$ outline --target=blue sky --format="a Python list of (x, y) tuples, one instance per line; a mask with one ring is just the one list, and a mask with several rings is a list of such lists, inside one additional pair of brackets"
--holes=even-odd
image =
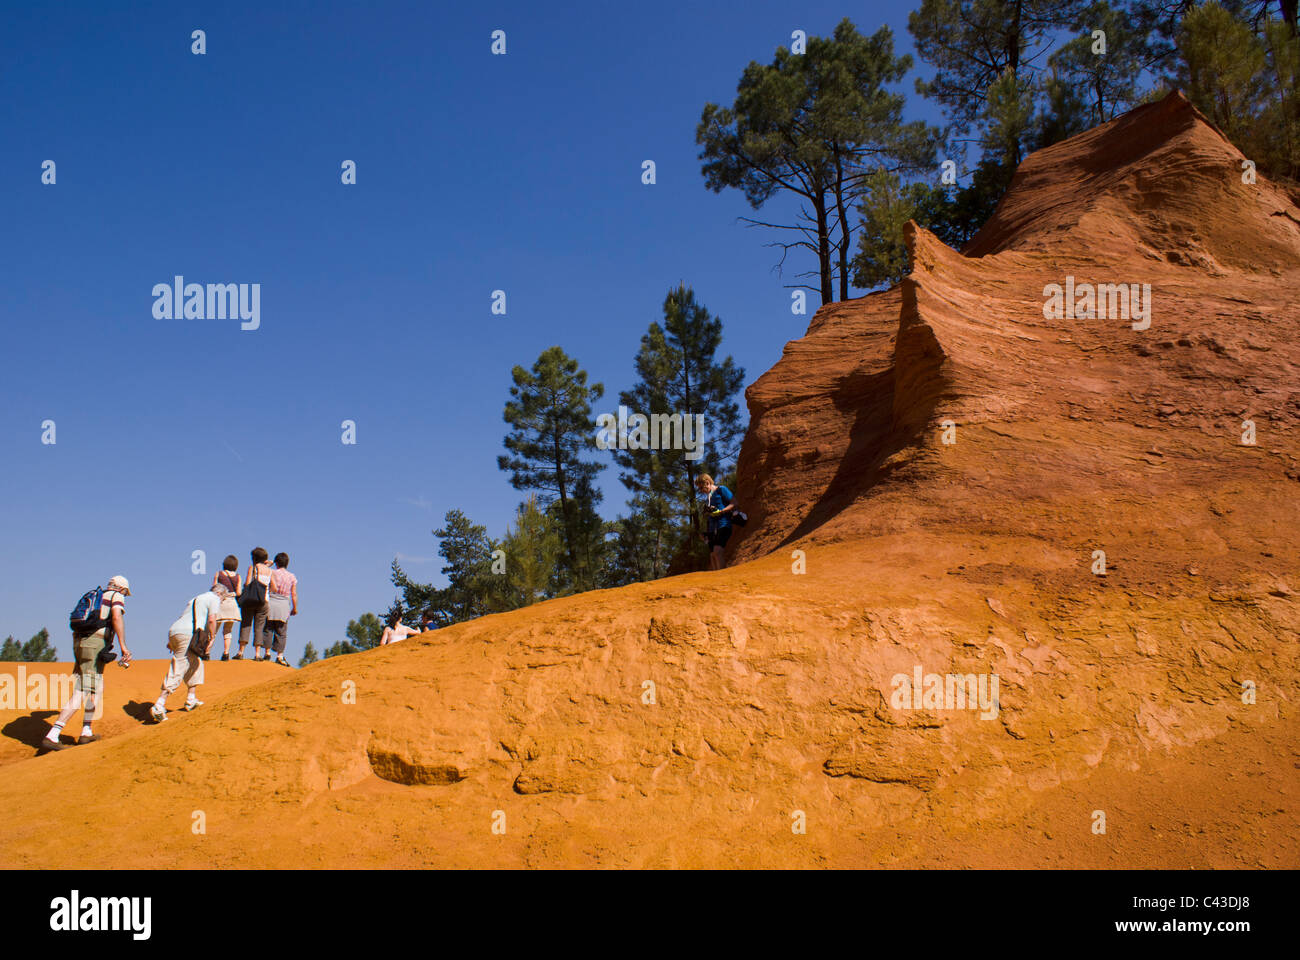
[[(46, 625), (65, 660), (71, 654), (65, 618), (81, 592), (119, 572), (132, 580), (127, 641), (137, 656), (162, 656), (167, 626), (231, 552), (245, 565), (252, 546), (288, 552), (300, 581), (301, 612), (289, 629), (289, 657), (341, 640), (347, 620), (390, 603), (389, 562), (398, 555), (413, 578), (440, 581), (433, 529), (453, 506), (500, 535), (521, 496), (497, 469), (511, 369), (558, 343), (604, 385), (610, 410), (631, 380), (633, 354), (669, 288), (684, 280), (724, 323), (724, 347), (754, 381), (808, 324), (791, 313), (769, 234), (736, 221), (752, 212), (738, 193), (705, 190), (693, 131), (706, 101), (729, 104), (748, 61), (768, 62), (795, 28), (823, 36), (846, 14), (866, 33), (888, 21), (900, 50), (910, 50), (905, 3), (846, 5), (815, 1), (669, 4), (163, 3), (5, 4), (0, 32), (0, 310), (5, 338), (0, 470), (0, 634), (25, 639)], [(179, 274), (195, 283), (261, 283), (261, 329), (244, 332), (235, 320), (155, 320), (151, 289)], [(603, 477), (607, 517), (621, 510), (624, 494), (612, 466)], [(910, 90), (909, 119), (938, 119)], [(506, 30), (507, 56), (490, 55), (490, 33)], [(357, 185), (340, 184), (342, 161), (357, 162)], [(494, 289), (506, 290), (508, 314), (490, 314)], [(190, 53), (192, 30), (206, 30), (206, 55)], [(193, 550), (206, 551), (208, 576), (191, 573)], [(657, 184), (640, 183), (644, 159), (657, 162)], [(343, 419), (356, 421), (357, 444), (341, 444)], [(41, 184), (42, 161), (57, 163), (57, 184)], [(41, 444), (42, 421), (54, 420), (57, 443)]]

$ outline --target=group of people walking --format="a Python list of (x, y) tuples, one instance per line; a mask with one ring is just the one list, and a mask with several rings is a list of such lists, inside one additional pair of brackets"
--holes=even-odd
[[(285, 656), (289, 618), (298, 613), (297, 577), (289, 571), (289, 556), (282, 551), (271, 560), (266, 550), (258, 546), (250, 552), (250, 565), (241, 577), (237, 556), (226, 556), (209, 589), (190, 600), (178, 619), (169, 626), (167, 646), (172, 658), (158, 698), (149, 711), (155, 723), (166, 720), (166, 701), (183, 682), (188, 687), (184, 710), (192, 710), (204, 704), (196, 695), (205, 678), (203, 665), (218, 634), (224, 637), (221, 660), (243, 660), (250, 641), (253, 647), (253, 660), (292, 666)], [(106, 586), (86, 593), (70, 618), (76, 663), (73, 692), (41, 745), (42, 753), (69, 747), (59, 739), (66, 723), (78, 709), (84, 710), (82, 732), (75, 744), (97, 741), (91, 726), (102, 704), (104, 666), (117, 658), (111, 648), (115, 638), (121, 646), (121, 667), (130, 667), (131, 653), (126, 645), (123, 614), (130, 587), (126, 577), (114, 576)], [(722, 568), (724, 551), (734, 527), (745, 525), (746, 515), (737, 509), (731, 491), (703, 473), (695, 478), (695, 486), (703, 501), (707, 524), (702, 534), (708, 543), (710, 567), (715, 570)], [(379, 641), (383, 645), (400, 642), (421, 631), (401, 623), (400, 613), (392, 613)], [(421, 619), (424, 630), (439, 625), (432, 610)], [(230, 655), (236, 625), (239, 629), (237, 653)]]
[[(259, 547), (250, 552), (250, 566), (241, 578), (237, 556), (227, 556), (209, 589), (188, 601), (180, 616), (169, 627), (167, 645), (171, 658), (159, 695), (149, 712), (153, 722), (166, 721), (166, 700), (183, 683), (188, 687), (184, 711), (203, 706), (196, 693), (204, 681), (204, 664), (218, 635), (224, 634), (223, 660), (241, 660), (251, 640), (255, 659), (291, 666), (285, 655), (288, 619), (298, 613), (297, 577), (289, 572), (289, 556), (281, 551), (270, 563), (266, 549)], [(125, 599), (132, 594), (127, 578), (115, 575), (106, 586), (87, 592), (70, 617), (75, 658), (73, 692), (39, 747), (42, 753), (69, 748), (60, 738), (65, 725), (78, 710), (83, 710), (83, 727), (75, 745), (98, 740), (91, 727), (103, 706), (103, 668), (118, 657), (112, 650), (114, 639), (121, 646), (121, 667), (129, 667), (133, 656), (125, 641)], [(230, 649), (235, 625), (239, 624), (238, 651), (231, 657)]]
[[(233, 555), (226, 556), (221, 570), (214, 577), (212, 592), (223, 585), (226, 589), (216, 622), (217, 630), (225, 636), (221, 660), (242, 660), (251, 636), (255, 661), (272, 660), (283, 666), (291, 666), (285, 655), (289, 617), (298, 614), (297, 577), (289, 571), (289, 556), (283, 552), (276, 554), (272, 567), (265, 549), (258, 547), (250, 552), (250, 565), (242, 579), (238, 573), (238, 559)], [(238, 650), (232, 658), (229, 652), (236, 623), (239, 627)]]

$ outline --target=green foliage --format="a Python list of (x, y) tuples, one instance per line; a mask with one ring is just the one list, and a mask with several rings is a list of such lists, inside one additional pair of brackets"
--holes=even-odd
[(495, 598), (496, 581), (492, 572), (493, 552), (499, 545), (487, 536), (486, 527), (473, 523), (460, 510), (452, 509), (445, 514), (443, 526), (432, 533), (441, 540), (437, 552), (447, 562), (440, 570), (448, 579), (448, 587), (440, 588), (411, 581), (395, 559), (392, 564), (392, 580), (399, 593), (398, 601), (389, 612), (405, 613), (403, 620), (413, 626), (420, 626), (420, 619), (426, 611), (432, 612), (437, 628), (471, 619), (502, 608)]
[(1296, 23), (1297, 10), (1294, 0), (1290, 7), (1290, 22), (1274, 21), (1266, 25), (1263, 38), (1267, 55), (1267, 68), (1270, 96), (1256, 128), (1260, 165), (1271, 175), (1300, 179), (1300, 38)]
[(663, 576), (683, 537), (688, 536), (695, 523), (694, 478), (702, 472), (722, 472), (735, 458), (743, 432), (738, 400), (745, 373), (730, 356), (717, 359), (722, 337), (722, 322), (697, 301), (692, 289), (682, 284), (668, 292), (663, 305), (663, 323), (651, 322), (634, 362), (638, 380), (618, 398), (632, 413), (682, 415), (683, 419), (704, 415), (704, 438), (689, 458), (685, 449), (616, 450), (613, 457), (622, 469), (620, 479), (632, 495), (630, 504), (640, 517), (636, 525), (638, 561), (625, 552), (615, 564), (627, 573), (638, 567), (648, 572), (647, 580)]
[(605, 566), (602, 585), (612, 587), (655, 579), (664, 575), (681, 536), (681, 527), (667, 521), (669, 507), (662, 498), (634, 498), (629, 504), (631, 511), (629, 516), (619, 518), (609, 525), (609, 539), (605, 556)]
[(567, 575), (575, 590), (593, 587), (587, 576), (595, 564), (579, 534), (581, 503), (574, 503), (574, 492), (584, 477), (590, 486), (602, 467), (583, 458), (594, 446), (594, 426), (590, 405), (602, 396), (605, 388), (599, 383), (588, 385), (586, 372), (557, 345), (542, 352), (530, 371), (516, 365), (512, 372), (511, 398), (505, 406), (504, 419), (511, 428), (503, 442), (509, 454), (498, 457), (499, 469), (509, 472), (511, 484), (519, 490), (536, 492), (542, 505), (558, 504)]
[(30, 638), (26, 643), (20, 644), (9, 635), (0, 647), (0, 661), (49, 662), (57, 661), (57, 649), (50, 644), (48, 629), (42, 628), (39, 632)]
[(1266, 52), (1264, 46), (1245, 23), (1239, 20), (1218, 3), (1204, 3), (1190, 10), (1184, 19), (1178, 40), (1182, 62), (1179, 75), (1188, 98), (1232, 139), (1242, 134), (1246, 125), (1260, 112), (1266, 93)]
[(1013, 172), (1027, 152), (1026, 141), (1031, 132), (1034, 109), (1035, 83), (1025, 73), (1017, 73), (1008, 68), (987, 89), (985, 102), (981, 112), (982, 132), (979, 142), (985, 159), (992, 159)]
[(920, 58), (935, 69), (932, 79), (916, 81), (916, 91), (944, 106), (954, 134), (964, 137), (986, 121), (990, 90), (1000, 82), (1004, 87), (999, 96), (1014, 99), (1017, 86), (1031, 79), (1034, 65), (1051, 46), (1056, 32), (1066, 27), (1083, 6), (1082, 0), (923, 0), (920, 8), (909, 15), (908, 26)]
[[(1128, 4), (1114, 10), (1105, 2), (1086, 4), (1084, 0), (926, 0), (909, 18), (909, 28), (921, 58), (936, 70), (931, 80), (917, 80), (916, 90), (944, 107), (954, 141), (948, 148), (953, 159), (964, 156), (965, 144), (977, 145), (980, 154), (968, 184), (945, 194), (934, 190), (916, 197), (918, 208), (931, 219), (928, 225), (955, 247), (963, 247), (993, 213), (1024, 157), (1031, 151), (1058, 142), (1135, 103), (1141, 65), (1162, 55), (1159, 49), (1143, 42)], [(895, 222), (909, 199), (876, 201), (876, 215), (886, 238), (869, 243), (863, 277), (886, 276), (896, 272)], [(1092, 54), (1092, 29), (1107, 31), (1107, 55)], [(1166, 12), (1155, 5), (1166, 0), (1151, 0), (1152, 5), (1142, 11), (1143, 24), (1155, 24)], [(1084, 32), (1052, 52), (1064, 31)]]
[(530, 496), (518, 507), (513, 527), (508, 529), (501, 545), (505, 555), (505, 576), (496, 575), (503, 581), (504, 590), (499, 589), (498, 609), (513, 609), (529, 605), (555, 595), (556, 575), (561, 566), (562, 550), (560, 517), (539, 510), (535, 497)]
[(312, 663), (317, 662), (320, 658), (313, 644), (310, 641), (305, 645), (303, 654), (298, 663), (298, 667), (301, 668)]
[(325, 658), (359, 652), (379, 646), (385, 623), (373, 613), (362, 613), (360, 618), (349, 621), (346, 629), (347, 641), (341, 641), (327, 648), (321, 656)]
[[(555, 567), (556, 571), (551, 596), (588, 590), (600, 586), (604, 561), (606, 532), (608, 525), (598, 512), (597, 505), (604, 497), (585, 475), (576, 482), (570, 504), (571, 526), (578, 566), (570, 572), (561, 555)], [(554, 501), (546, 512), (557, 523), (557, 529), (563, 530), (563, 520), (559, 501)]]
[(868, 289), (901, 281), (911, 269), (904, 238), (904, 227), (909, 220), (918, 219), (920, 208), (931, 188), (924, 184), (901, 184), (898, 176), (879, 169), (867, 180), (867, 189), (857, 208), (862, 217), (858, 251), (853, 261), (855, 285)]
[(1300, 95), (1296, 92), (1300, 75), (1300, 43), (1291, 27), (1282, 21), (1263, 21), (1257, 34), (1248, 23), (1217, 2), (1199, 4), (1187, 12), (1177, 36), (1179, 62), (1176, 77), (1190, 100), (1266, 173), (1294, 178), (1300, 175)]
[(854, 224), (850, 215), (865, 176), (876, 167), (916, 173), (933, 162), (938, 132), (919, 122), (902, 123), (903, 97), (886, 87), (901, 80), (911, 66), (910, 56), (895, 57), (892, 31), (886, 26), (867, 38), (845, 17), (830, 38), (808, 37), (806, 53), (796, 54), (781, 46), (771, 64), (752, 62), (744, 69), (732, 107), (706, 103), (696, 133), (706, 186), (717, 193), (726, 187), (741, 190), (755, 211), (782, 191), (800, 198), (800, 215), (793, 224), (749, 223), (786, 231), (790, 238), (772, 244), (783, 249), (782, 264), (791, 251), (808, 250), (817, 258), (817, 269), (796, 274), (797, 278), (814, 277), (823, 303), (835, 300), (837, 279), (839, 299), (847, 299)]
[[(1099, 0), (1080, 13), (1073, 26), (1081, 35), (1063, 45), (1047, 61), (1054, 69), (1054, 78), (1065, 88), (1077, 92), (1086, 106), (1084, 128), (1108, 121), (1131, 108), (1139, 98), (1139, 81), (1144, 65), (1144, 35), (1135, 30), (1132, 16), (1121, 10), (1113, 8), (1107, 0)], [(1091, 32), (1095, 30), (1104, 31), (1105, 53), (1093, 52), (1100, 49)], [(1049, 109), (1068, 109), (1058, 92)]]
[(357, 619), (349, 622), (346, 629), (346, 634), (354, 646), (360, 650), (370, 649), (380, 644), (384, 628), (384, 622), (375, 614), (367, 612)]
[[(1090, 109), (1088, 100), (1081, 91), (1075, 76), (1067, 75), (1057, 63), (1051, 63), (1049, 71), (1040, 78), (1042, 106), (1035, 120), (1032, 145), (1034, 149), (1052, 145), (1086, 130), (1090, 125)], [(1134, 107), (1143, 99), (1139, 96), (1131, 103)]]

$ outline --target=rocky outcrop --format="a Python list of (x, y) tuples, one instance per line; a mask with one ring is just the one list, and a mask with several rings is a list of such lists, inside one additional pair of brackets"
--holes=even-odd
[[(1175, 446), (1180, 429), (1216, 439), (1228, 463), (1249, 469), (1261, 445), (1281, 452), (1270, 454), (1282, 475), (1297, 470), (1290, 445), (1300, 413), (1296, 325), (1300, 310), (1300, 207), (1265, 179), (1243, 183), (1243, 156), (1179, 94), (1173, 95), (1027, 158), (994, 216), (962, 255), (950, 250), (921, 228), (908, 230), (914, 270), (900, 288), (820, 309), (804, 338), (789, 344), (781, 361), (748, 389), (751, 425), (740, 456), (737, 487), (756, 522), (735, 539), (735, 558), (750, 559), (817, 531), (821, 538), (845, 538), (890, 523), (863, 502), (882, 495), (891, 476), (909, 485), (966, 485), (963, 463), (1028, 497), (1044, 494), (1073, 477), (1104, 487), (1104, 474), (1126, 458), (1144, 459), (1147, 445)], [(1072, 435), (1077, 464), (1054, 459), (1038, 477), (1029, 476), (1037, 457), (977, 465), (955, 454), (970, 447), (942, 443), (941, 424), (951, 422), (948, 440), (969, 437), (972, 426), (1058, 422)], [(1124, 316), (1046, 318), (1044, 287), (1067, 282), (1149, 286), (1152, 316), (1146, 330)], [(1239, 449), (1244, 420), (1253, 420), (1261, 438), (1254, 451)]]

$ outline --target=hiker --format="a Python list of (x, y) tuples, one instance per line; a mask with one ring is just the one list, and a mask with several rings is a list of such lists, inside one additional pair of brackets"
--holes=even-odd
[(717, 485), (709, 474), (701, 474), (695, 480), (695, 485), (698, 492), (705, 497), (707, 521), (706, 538), (710, 551), (710, 570), (722, 569), (724, 549), (732, 533), (732, 512), (735, 506), (731, 491), (724, 486)]
[(423, 632), (427, 632), (438, 629), (438, 619), (431, 607), (425, 611), (421, 620), (421, 624)]
[(261, 661), (265, 627), (267, 590), (272, 570), (268, 562), (268, 552), (259, 546), (250, 552), (251, 564), (247, 572), (239, 599), (241, 621), (238, 652), (234, 659), (241, 660), (251, 631), (256, 661)]
[[(228, 555), (223, 562), (223, 569), (214, 576), (213, 587), (220, 585), (227, 587), (227, 595), (222, 600), (217, 623), (218, 633), (224, 633), (224, 645), (221, 661), (229, 661), (232, 635), (241, 618), (238, 598), (242, 590), (242, 583), (238, 573), (238, 558), (234, 555)], [(239, 655), (235, 659), (243, 659)]]
[(287, 641), (287, 629), (289, 617), (297, 614), (297, 578), (288, 570), (289, 560), (287, 553), (281, 552), (275, 556), (275, 567), (270, 576), (266, 611), (267, 659), (274, 651), (276, 664), (288, 667), (292, 664), (284, 657)]
[(389, 615), (385, 628), (381, 636), (380, 644), (385, 645), (398, 642), (412, 636), (417, 635), (422, 631), (400, 623), (401, 615), (399, 611)]
[(86, 744), (100, 739), (92, 732), (92, 723), (103, 704), (104, 684), (102, 675), (104, 666), (115, 658), (110, 652), (114, 637), (120, 642), (122, 653), (121, 664), (124, 668), (130, 666), (131, 654), (125, 643), (124, 626), (124, 598), (131, 594), (128, 580), (122, 576), (113, 576), (104, 588), (87, 593), (74, 611), (69, 621), (73, 628), (73, 645), (75, 658), (73, 692), (40, 746), (40, 753), (65, 749), (68, 745), (59, 740), (65, 724), (77, 710), (83, 708), (83, 728), (76, 744)]
[(203, 701), (197, 699), (197, 689), (204, 681), (203, 655), (214, 640), (222, 601), (229, 596), (229, 589), (219, 582), (209, 590), (191, 599), (183, 613), (169, 628), (167, 645), (171, 655), (171, 662), (163, 682), (160, 695), (150, 710), (150, 716), (156, 722), (164, 722), (167, 717), (165, 706), (167, 700), (183, 680), (188, 689), (184, 710), (189, 711), (203, 705)]

